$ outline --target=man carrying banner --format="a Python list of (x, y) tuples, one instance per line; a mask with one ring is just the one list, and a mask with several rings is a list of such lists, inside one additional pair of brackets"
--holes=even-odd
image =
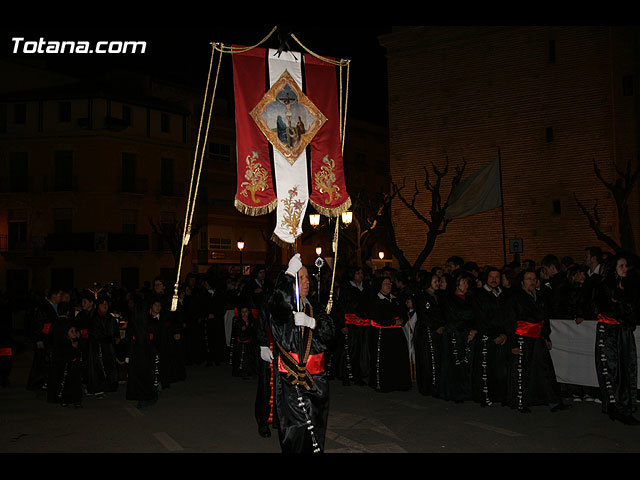
[(280, 272), (274, 290), (266, 304), (265, 317), (269, 323), (278, 355), (274, 366), (275, 400), (279, 425), (278, 432), (282, 453), (319, 453), (324, 450), (324, 446), (329, 404), (329, 382), (324, 366), (326, 352), (334, 334), (334, 326), (331, 317), (313, 303), (308, 295), (310, 283), (308, 270), (301, 264), (300, 255), (296, 254), (290, 259), (286, 272)]

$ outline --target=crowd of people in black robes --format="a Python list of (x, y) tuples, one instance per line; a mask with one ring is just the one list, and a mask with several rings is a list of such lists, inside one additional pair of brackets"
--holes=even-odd
[[(101, 398), (124, 387), (127, 400), (137, 401), (138, 408), (150, 407), (157, 402), (160, 392), (175, 383), (186, 380), (188, 365), (213, 366), (232, 365), (232, 375), (246, 378), (257, 378), (258, 360), (256, 335), (258, 307), (268, 289), (264, 268), (258, 268), (255, 276), (249, 279), (231, 275), (220, 278), (210, 272), (202, 275), (188, 274), (179, 288), (176, 309), (172, 309), (173, 295), (159, 276), (140, 289), (130, 292), (111, 283), (102, 286), (97, 283), (81, 291), (52, 287), (45, 295), (33, 294), (29, 300), (26, 315), (27, 332), (33, 344), (33, 361), (27, 384), (29, 390), (47, 390), (47, 401), (81, 408), (83, 395)], [(7, 384), (11, 368), (9, 362), (4, 377)], [(11, 319), (11, 307), (7, 306), (5, 319)], [(11, 328), (1, 339), (11, 340)]]
[[(499, 267), (479, 266), (453, 255), (444, 266), (410, 275), (387, 268), (374, 271), (352, 266), (335, 285), (331, 315), (336, 331), (327, 356), (328, 377), (346, 386), (359, 385), (385, 392), (417, 388), (420, 393), (453, 402), (476, 401), (480, 406), (503, 405), (527, 414), (535, 405), (547, 405), (552, 412), (566, 408), (563, 398), (601, 403), (605, 415), (627, 424), (636, 424), (637, 392), (636, 344), (633, 336), (639, 313), (640, 264), (635, 256), (606, 254), (597, 247), (588, 247), (582, 262), (547, 254), (539, 263), (529, 259)], [(257, 379), (256, 414), (260, 435), (270, 436), (268, 426), (274, 424), (272, 377), (273, 344), (259, 313), (272, 288), (263, 266), (251, 278), (188, 274), (179, 289), (177, 311), (171, 312), (171, 296), (160, 277), (144, 290), (129, 292), (109, 284), (72, 295), (58, 288), (36, 298), (29, 316), (33, 334), (34, 358), (28, 388), (47, 388), (49, 401), (80, 406), (79, 384), (84, 395), (104, 396), (126, 382), (127, 399), (138, 401), (141, 408), (154, 404), (161, 390), (186, 378), (186, 366), (231, 364), (231, 375), (245, 379)], [(592, 320), (599, 322), (594, 349), (599, 388), (557, 383), (550, 351), (552, 343), (549, 319)], [(314, 290), (319, 304), (326, 306), (330, 289), (325, 278), (323, 288)]]
[[(482, 268), (457, 256), (450, 257), (444, 266), (410, 276), (388, 269), (368, 273), (361, 268), (352, 268), (337, 289), (337, 303), (332, 311), (337, 334), (331, 360), (331, 374), (345, 385), (368, 385), (380, 392), (411, 389), (412, 379), (421, 394), (453, 402), (473, 401), (484, 407), (498, 404), (529, 413), (532, 406), (545, 405), (553, 412), (567, 408), (569, 400), (598, 402), (609, 417), (627, 424), (636, 424), (637, 384), (636, 348), (633, 332), (639, 320), (640, 264), (634, 255), (605, 254), (596, 246), (585, 249), (585, 261), (578, 263), (568, 256), (560, 259), (551, 253), (538, 262), (531, 260), (512, 263), (499, 268), (488, 266)], [(599, 322), (594, 352), (599, 388), (561, 384), (557, 380), (550, 351), (552, 347), (550, 319), (566, 319), (580, 324), (586, 319)]]

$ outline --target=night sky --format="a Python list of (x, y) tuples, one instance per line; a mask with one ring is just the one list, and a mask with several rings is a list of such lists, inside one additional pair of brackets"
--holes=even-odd
[[(44, 60), (52, 70), (79, 75), (93, 74), (115, 68), (125, 68), (173, 81), (203, 88), (203, 95), (211, 56), (211, 42), (221, 42), (227, 44), (254, 45), (264, 38), (275, 25), (255, 27), (218, 27), (183, 29), (75, 29), (19, 28), (3, 30), (0, 54), (7, 59), (23, 58), (33, 60)], [(346, 27), (319, 27), (291, 28), (279, 25), (277, 30), (263, 47), (278, 48), (281, 42), (277, 35), (292, 31), (308, 49), (320, 55), (351, 60), (348, 115), (385, 126), (388, 121), (385, 50), (379, 45), (378, 36), (392, 31), (390, 26)], [(23, 37), (27, 41), (38, 41), (41, 37), (48, 41), (96, 41), (101, 40), (114, 41), (135, 40), (148, 42), (145, 54), (34, 54), (14, 53), (13, 37)], [(232, 83), (231, 55), (224, 54), (220, 75), (220, 89), (229, 88)], [(294, 39), (289, 39), (289, 49), (297, 51), (302, 50)]]

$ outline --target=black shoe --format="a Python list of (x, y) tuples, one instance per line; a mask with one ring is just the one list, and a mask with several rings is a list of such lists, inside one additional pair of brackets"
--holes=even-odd
[(531, 413), (531, 410), (527, 407), (525, 407), (518, 410), (521, 413)]
[(259, 428), (258, 430), (261, 437), (266, 438), (271, 437), (271, 433), (269, 427), (267, 426), (259, 426)]
[(552, 413), (555, 412), (563, 410), (566, 410), (570, 407), (567, 405), (565, 405), (561, 403), (560, 403), (552, 406), (550, 406), (550, 410)]

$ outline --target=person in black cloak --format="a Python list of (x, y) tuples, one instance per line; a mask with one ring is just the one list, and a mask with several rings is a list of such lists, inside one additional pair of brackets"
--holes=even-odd
[(373, 300), (372, 309), (371, 330), (369, 335), (371, 362), (369, 378), (369, 385), (379, 392), (388, 392), (396, 390), (410, 390), (412, 382), (407, 341), (405, 334), (402, 328), (404, 316), (402, 306), (392, 292), (393, 284), (390, 277), (383, 277), (380, 282), (379, 291)]
[(370, 365), (371, 361), (368, 336), (370, 332), (371, 310), (373, 296), (368, 285), (364, 280), (364, 270), (360, 267), (350, 267), (346, 281), (340, 287), (334, 318), (336, 323), (336, 341), (333, 349), (332, 368), (332, 375), (341, 380), (344, 385), (350, 385), (352, 381), (358, 385), (365, 385), (370, 373)]
[(231, 375), (246, 378), (256, 375), (258, 371), (257, 355), (258, 357), (256, 334), (257, 322), (248, 306), (241, 306), (239, 310), (239, 315), (233, 318), (231, 342), (232, 353), (231, 357), (232, 371)]
[(51, 403), (58, 403), (63, 407), (73, 404), (75, 408), (80, 408), (82, 404), (83, 387), (82, 382), (82, 353), (79, 347), (79, 341), (80, 335), (73, 321), (67, 317), (68, 304), (60, 303), (58, 309), (59, 317), (51, 331), (52, 339), (51, 361), (47, 387), (47, 401)]
[(161, 341), (159, 345), (160, 369), (160, 376), (162, 388), (169, 388), (171, 383), (186, 380), (186, 373), (182, 341), (183, 326), (181, 316), (178, 312), (172, 312), (166, 296), (152, 297), (152, 308), (156, 307), (159, 311), (159, 325)]
[(119, 380), (115, 346), (120, 342), (120, 334), (118, 320), (110, 313), (110, 299), (105, 293), (100, 293), (96, 301), (96, 308), (92, 311), (89, 324), (86, 376), (85, 381), (88, 394), (99, 398), (104, 396), (106, 392), (113, 392), (117, 390)]
[(27, 390), (47, 389), (47, 379), (51, 350), (51, 345), (49, 331), (58, 318), (57, 311), (57, 306), (60, 301), (63, 292), (61, 288), (56, 287), (52, 287), (48, 292), (46, 296), (39, 297), (35, 300), (35, 304), (31, 320), (31, 330), (34, 346), (34, 355), (32, 364), (27, 383)]
[(9, 296), (5, 293), (0, 293), (0, 389), (9, 386), (9, 379), (13, 364), (12, 314)]
[(638, 322), (638, 284), (632, 280), (628, 274), (627, 258), (619, 253), (611, 262), (602, 281), (595, 288), (595, 306), (598, 320), (596, 334), (595, 357), (596, 371), (602, 399), (602, 412), (608, 415), (612, 420), (616, 420), (628, 425), (636, 425), (640, 423), (632, 414), (637, 408), (637, 352), (634, 331)]
[(415, 303), (417, 315), (414, 337), (414, 343), (416, 362), (416, 380), (418, 389), (421, 394), (437, 397), (439, 393), (440, 373), (440, 362), (442, 333), (444, 329), (444, 314), (442, 310), (442, 292), (439, 288), (440, 278), (435, 272), (428, 272), (424, 279), (424, 284), (416, 296)]
[(135, 305), (134, 313), (127, 326), (127, 343), (129, 347), (129, 353), (127, 361), (129, 365), (126, 392), (126, 400), (138, 400), (137, 408), (145, 408), (155, 404), (158, 399), (158, 393), (160, 388), (159, 365), (159, 358), (158, 347), (160, 343), (160, 329), (158, 316), (161, 306), (158, 301), (150, 306), (145, 302), (141, 302)]
[(481, 276), (484, 277), (483, 285), (475, 290), (472, 300), (478, 333), (472, 354), (471, 371), (472, 392), (473, 400), (483, 406), (489, 406), (494, 403), (506, 404), (506, 390), (510, 350), (507, 333), (508, 329), (504, 316), (505, 296), (500, 285), (501, 274), (498, 268), (487, 266)]
[(276, 358), (275, 363), (277, 366), (277, 352), (272, 335), (266, 308), (261, 308), (258, 316), (256, 328), (256, 338), (259, 349), (258, 370), (258, 383), (255, 402), (255, 416), (258, 426), (258, 431), (260, 436), (267, 438), (271, 436), (270, 425), (276, 428), (278, 424), (277, 413), (275, 406), (274, 389), (274, 358)]
[(507, 381), (507, 402), (510, 407), (524, 413), (529, 413), (532, 405), (548, 405), (552, 413), (563, 408), (559, 388), (550, 352), (552, 345), (550, 336), (551, 329), (544, 296), (536, 290), (537, 278), (535, 271), (524, 270), (520, 272), (505, 306), (505, 316), (509, 330), (509, 341), (512, 354), (509, 360), (509, 373)]
[(278, 351), (275, 378), (275, 393), (280, 447), (283, 453), (320, 453), (324, 451), (324, 447), (329, 405), (329, 385), (327, 373), (324, 368), (325, 356), (334, 333), (333, 319), (309, 297), (310, 279), (308, 271), (302, 264), (299, 253), (290, 259), (286, 272), (280, 272), (276, 281), (275, 287), (266, 304), (265, 314), (270, 326), (275, 346)]
[(476, 334), (475, 319), (469, 292), (469, 286), (473, 280), (472, 276), (463, 271), (454, 276), (451, 289), (444, 297), (446, 299), (444, 308), (445, 320), (442, 341), (440, 397), (445, 400), (451, 400), (458, 403), (471, 399), (470, 360), (473, 343)]

